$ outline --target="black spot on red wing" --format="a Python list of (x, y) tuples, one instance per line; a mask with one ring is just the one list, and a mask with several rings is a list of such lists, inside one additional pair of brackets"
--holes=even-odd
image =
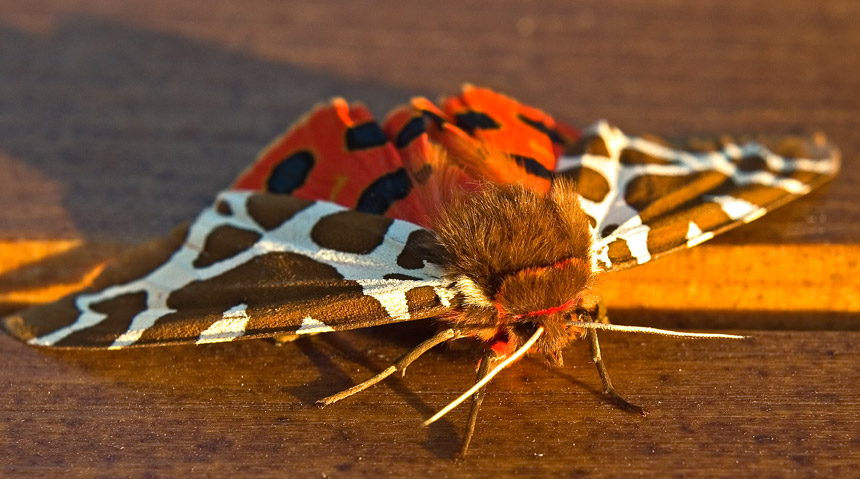
[(383, 275), (383, 279), (390, 280), (392, 279), (397, 280), (420, 280), (420, 278), (407, 275), (398, 273), (391, 273)]
[(405, 198), (411, 190), (412, 184), (408, 174), (404, 168), (399, 169), (382, 176), (369, 185), (361, 194), (356, 205), (356, 210), (362, 212), (381, 215), (386, 212), (395, 201)]
[(282, 194), (289, 194), (303, 185), (315, 163), (315, 158), (312, 152), (306, 150), (302, 150), (294, 153), (287, 157), (274, 167), (269, 177), (266, 182), (266, 191)]
[(348, 129), (346, 132), (346, 146), (348, 150), (356, 150), (367, 149), (382, 146), (388, 143), (388, 139), (384, 132), (376, 122), (368, 122)]
[(442, 124), (446, 123), (446, 120), (437, 114), (431, 111), (427, 110), (421, 110), (422, 115), (427, 118), (433, 121), (437, 126), (441, 126)]
[(290, 219), (296, 214), (311, 205), (312, 201), (291, 196), (287, 196), (266, 194), (257, 194), (249, 197), (246, 203), (246, 209), (250, 217), (259, 225), (269, 231), (281, 226), (284, 222)]
[(552, 143), (563, 145), (565, 143), (563, 139), (559, 133), (549, 127), (544, 123), (540, 121), (533, 120), (519, 113), (518, 117), (521, 121), (543, 133), (548, 136)]
[(497, 129), (501, 126), (491, 117), (484, 113), (472, 111), (455, 115), (455, 124), (463, 130), (471, 134), (480, 129)]
[(410, 144), (414, 140), (424, 134), (426, 130), (425, 117), (414, 117), (404, 125), (397, 134), (395, 140), (395, 146), (399, 149), (404, 148)]
[(382, 243), (390, 225), (394, 223), (392, 219), (381, 216), (364, 214), (359, 212), (350, 210), (337, 213), (320, 218), (311, 231), (311, 239), (319, 246), (337, 251), (359, 254), (366, 254), (371, 252)]
[(95, 312), (105, 314), (106, 318), (97, 324), (92, 326), (72, 333), (56, 343), (56, 346), (73, 346), (106, 347), (111, 345), (121, 335), (127, 332), (134, 317), (146, 308), (147, 293), (142, 292), (128, 293), (93, 304), (89, 307)]
[(229, 203), (219, 198), (215, 206), (215, 210), (219, 215), (226, 216), (230, 216), (233, 212), (231, 207)]
[(222, 225), (217, 227), (207, 235), (203, 248), (195, 259), (192, 264), (196, 268), (203, 268), (232, 257), (246, 250), (255, 244), (261, 236), (259, 233), (241, 229), (232, 226)]
[(438, 244), (434, 235), (426, 230), (420, 229), (411, 232), (402, 251), (397, 258), (397, 264), (403, 268), (408, 269), (419, 269), (424, 267), (427, 261), (438, 264), (441, 264), (444, 252)]
[(553, 173), (535, 159), (521, 155), (511, 154), (511, 158), (519, 165), (525, 169), (528, 173), (541, 178), (552, 179)]

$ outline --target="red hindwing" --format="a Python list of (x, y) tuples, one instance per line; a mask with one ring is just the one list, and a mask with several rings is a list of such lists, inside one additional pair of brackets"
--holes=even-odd
[(542, 111), (523, 105), (505, 95), (466, 85), (461, 95), (443, 100), (441, 109), (425, 98), (417, 97), (408, 104), (394, 109), (380, 127), (366, 107), (336, 98), (329, 103), (320, 105), (272, 142), (234, 183), (234, 189), (290, 194), (301, 198), (328, 200), (359, 211), (384, 215), (424, 225), (429, 212), (427, 205), (444, 201), (443, 196), (457, 189), (470, 189), (483, 179), (501, 183), (521, 182), (544, 190), (564, 148), (579, 136), (575, 129), (559, 123)]

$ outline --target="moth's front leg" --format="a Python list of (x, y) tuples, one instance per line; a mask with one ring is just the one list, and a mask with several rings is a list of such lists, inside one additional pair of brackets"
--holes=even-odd
[[(601, 354), (597, 333), (597, 329), (588, 329), (586, 332), (590, 345), (592, 355), (592, 359), (596, 366), (600, 375), (603, 385), (605, 393), (609, 395), (618, 406), (627, 411), (639, 413), (644, 416), (647, 415), (647, 410), (640, 406), (630, 403), (619, 394), (613, 386)], [(587, 320), (598, 323), (609, 324), (609, 320), (606, 311), (606, 307), (601, 295), (595, 292), (591, 291), (584, 302), (583, 307), (587, 313)]]

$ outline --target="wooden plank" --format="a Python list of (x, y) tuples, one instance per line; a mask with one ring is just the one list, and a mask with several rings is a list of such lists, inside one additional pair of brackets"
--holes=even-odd
[(603, 288), (615, 323), (746, 330), (755, 338), (739, 342), (705, 342), (603, 335), (603, 349), (617, 388), (652, 411), (644, 420), (607, 405), (583, 343), (568, 349), (565, 369), (550, 370), (531, 358), (502, 373), (492, 385), (468, 462), (452, 465), (465, 417), (464, 409), (426, 430), (419, 423), (471, 384), (476, 356), (472, 350), (432, 351), (400, 377), (320, 412), (312, 402), (380, 369), (430, 332), (424, 324), (312, 337), (280, 347), (264, 342), (106, 352), (39, 351), (0, 335), (0, 474), (4, 477), (72, 476), (172, 477), (186, 474), (345, 477), (425, 475), (451, 476), (694, 477), (852, 477), (858, 475), (858, 298), (860, 103), (860, 4), (853, 2), (762, 1), (742, 5), (714, 0), (689, 3), (610, 0), (572, 7), (565, 1), (483, 3), (442, 0), (428, 7), (391, 0), (367, 3), (201, 0), (0, 2), (0, 148), (0, 315), (72, 289), (108, 257), (192, 217), (253, 158), (257, 150), (313, 104), (334, 94), (365, 101), (378, 115), (414, 94), (454, 93), (463, 80), (495, 87), (580, 126), (604, 117), (632, 133), (646, 131), (672, 136), (717, 132), (825, 131), (844, 153), (841, 176), (819, 192), (693, 250), (606, 278)]
[(5, 477), (51, 476), (61, 469), (65, 477), (175, 477), (189, 474), (270, 477), (441, 477), (532, 476), (612, 477), (650, 476), (661, 471), (676, 477), (798, 476), (853, 477), (860, 474), (860, 424), (856, 386), (860, 380), (860, 333), (756, 333), (746, 341), (694, 341), (603, 335), (603, 351), (617, 389), (651, 411), (645, 418), (620, 411), (606, 402), (584, 342), (568, 349), (565, 368), (549, 370), (537, 360), (526, 359), (500, 375), (490, 388), (469, 459), (459, 465), (454, 463), (467, 411), (462, 407), (428, 429), (419, 423), (471, 385), (476, 357), (473, 351), (432, 351), (408, 369), (408, 374), (320, 411), (313, 402), (383, 368), (430, 330), (409, 326), (319, 336), (280, 346), (261, 341), (194, 347), (153, 348), (110, 352), (47, 351), (30, 348), (7, 337), (0, 338), (0, 355), (6, 364), (0, 371), (0, 470)]

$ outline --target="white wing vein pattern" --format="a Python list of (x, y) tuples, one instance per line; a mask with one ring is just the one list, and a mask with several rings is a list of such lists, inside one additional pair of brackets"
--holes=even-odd
[[(134, 344), (158, 319), (176, 311), (166, 306), (169, 295), (192, 282), (206, 280), (220, 275), (258, 256), (273, 252), (288, 252), (297, 253), (333, 266), (347, 280), (354, 280), (362, 286), (364, 294), (376, 298), (394, 321), (410, 320), (405, 293), (416, 287), (431, 286), (446, 307), (453, 297), (439, 267), (427, 261), (421, 269), (404, 269), (397, 264), (396, 258), (401, 253), (409, 235), (420, 227), (408, 222), (396, 220), (390, 225), (381, 244), (368, 254), (356, 254), (322, 248), (311, 239), (311, 230), (320, 218), (348, 209), (330, 202), (316, 201), (273, 230), (267, 231), (252, 219), (245, 208), (250, 192), (225, 191), (221, 193), (216, 201), (228, 204), (234, 213), (229, 216), (219, 215), (212, 206), (203, 211), (191, 226), (185, 242), (165, 263), (144, 277), (125, 284), (112, 286), (96, 293), (78, 296), (76, 306), (81, 313), (74, 323), (43, 336), (31, 339), (30, 344), (49, 346), (77, 331), (94, 326), (105, 319), (106, 315), (92, 310), (91, 305), (125, 294), (146, 292), (146, 308), (133, 318), (127, 332), (118, 337), (109, 348), (117, 349)], [(262, 235), (254, 245), (241, 253), (203, 268), (195, 268), (193, 264), (204, 244), (208, 234), (219, 226), (231, 226), (255, 232)], [(247, 319), (244, 305), (237, 305), (222, 313), (224, 317), (202, 333), (197, 342), (229, 341), (243, 335)], [(308, 317), (297, 334), (332, 330), (321, 321)], [(419, 279), (416, 280), (384, 279), (384, 275), (398, 273)]]
[[(800, 195), (809, 192), (809, 185), (791, 178), (780, 177), (767, 171), (743, 171), (733, 160), (755, 156), (764, 159), (771, 170), (781, 172), (804, 171), (821, 174), (832, 174), (839, 168), (839, 155), (824, 159), (786, 158), (772, 152), (760, 143), (750, 142), (739, 145), (733, 143), (725, 144), (718, 152), (690, 152), (673, 149), (642, 138), (627, 135), (602, 120), (583, 130), (583, 137), (600, 137), (605, 143), (610, 157), (592, 155), (564, 156), (559, 159), (556, 172), (561, 173), (579, 167), (586, 167), (602, 175), (609, 185), (609, 192), (601, 202), (595, 202), (582, 198), (581, 203), (586, 212), (596, 220), (594, 252), (595, 264), (607, 269), (612, 265), (608, 255), (608, 245), (617, 239), (625, 239), (632, 255), (640, 265), (652, 258), (647, 246), (649, 227), (642, 223), (637, 210), (628, 205), (623, 196), (630, 181), (644, 174), (679, 176), (704, 171), (717, 171), (726, 175), (737, 185), (757, 184), (782, 189), (791, 194)], [(720, 206), (731, 219), (749, 222), (764, 214), (766, 210), (740, 199), (725, 195), (702, 197)], [(667, 160), (671, 164), (621, 164), (620, 153), (626, 148), (633, 148), (656, 158)], [(689, 239), (688, 245), (698, 244), (712, 237), (712, 232), (705, 232)], [(609, 235), (602, 236), (601, 231), (608, 225), (618, 225)]]

